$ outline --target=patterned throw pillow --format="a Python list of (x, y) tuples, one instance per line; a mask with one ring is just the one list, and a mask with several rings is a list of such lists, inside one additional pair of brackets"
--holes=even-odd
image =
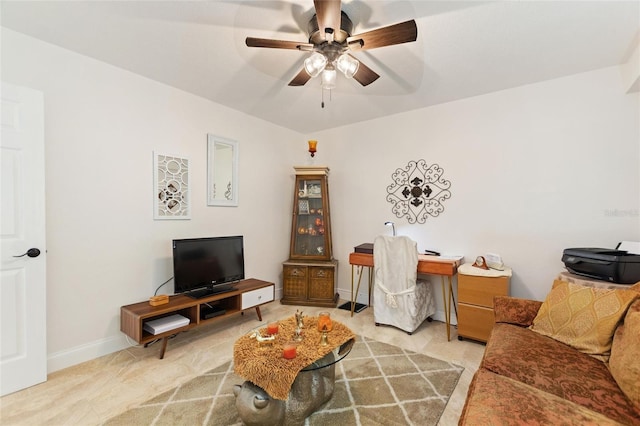
[(640, 304), (640, 300), (633, 303), (629, 309), (624, 320), (624, 324), (616, 330), (612, 345), (609, 363), (610, 370), (612, 375), (626, 396), (640, 409)]
[(530, 329), (538, 333), (562, 342), (580, 351), (603, 361), (608, 361), (614, 332), (630, 305), (640, 294), (631, 290), (605, 289), (589, 287), (561, 281), (555, 282), (553, 288), (540, 308)]

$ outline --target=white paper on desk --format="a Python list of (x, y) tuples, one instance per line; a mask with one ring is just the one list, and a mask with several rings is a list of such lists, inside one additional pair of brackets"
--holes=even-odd
[(622, 250), (632, 254), (640, 254), (640, 242), (624, 241), (623, 241), (618, 244), (617, 250)]
[(440, 255), (439, 258), (447, 260), (461, 260), (465, 257), (463, 256), (465, 255), (453, 254), (444, 253)]

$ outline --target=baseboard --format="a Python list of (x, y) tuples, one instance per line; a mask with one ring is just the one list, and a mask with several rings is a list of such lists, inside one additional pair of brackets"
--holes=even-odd
[(278, 301), (283, 298), (283, 288), (281, 287), (275, 287), (274, 294), (274, 301)]
[[(125, 349), (136, 344), (132, 341), (128, 341), (124, 334), (119, 334), (118, 336), (114, 336), (95, 341), (65, 350), (49, 354), (47, 358), (47, 372), (50, 373), (82, 363), (103, 356)], [(275, 303), (282, 298), (282, 288), (275, 288)]]
[[(436, 312), (432, 317), (433, 320), (438, 321), (445, 323), (446, 321), (446, 317), (444, 311), (436, 311)], [(457, 325), (457, 319), (455, 313), (456, 312), (452, 312), (451, 317), (451, 325), (453, 326)]]
[(47, 360), (47, 372), (50, 373), (82, 363), (106, 355), (113, 353), (131, 346), (123, 334), (119, 336), (114, 336), (92, 342), (62, 351), (56, 352), (48, 355)]
[[(437, 321), (446, 322), (446, 316), (444, 310), (437, 310), (433, 316), (432, 314), (432, 319)], [(348, 301), (350, 300), (350, 290), (347, 290), (338, 288), (338, 292), (341, 300)], [(365, 293), (360, 292), (356, 298), (356, 302), (367, 304), (368, 302), (368, 296), (365, 289)], [(451, 325), (457, 325), (456, 313), (452, 305), (451, 318)], [(437, 300), (441, 299), (441, 295), (436, 295), (436, 307), (437, 305)]]
[[(133, 344), (123, 335), (119, 335), (99, 340), (75, 347), (70, 349), (49, 354), (47, 360), (47, 372), (50, 373), (60, 370), (116, 352), (131, 346)], [(432, 317), (433, 320), (445, 322), (445, 315), (444, 311), (437, 311)], [(452, 326), (458, 323), (454, 312), (452, 312), (451, 322)], [(276, 301), (279, 300), (281, 291), (276, 290)], [(340, 297), (344, 300), (349, 300), (342, 297)]]

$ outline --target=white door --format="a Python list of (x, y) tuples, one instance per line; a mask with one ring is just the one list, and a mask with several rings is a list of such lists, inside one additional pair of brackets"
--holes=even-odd
[(1, 201), (0, 218), (1, 257), (0, 272), (0, 394), (5, 395), (45, 381), (47, 377), (46, 334), (46, 290), (44, 148), (44, 124), (43, 93), (34, 90), (1, 83), (1, 120), (0, 157), (1, 166), (0, 197)]

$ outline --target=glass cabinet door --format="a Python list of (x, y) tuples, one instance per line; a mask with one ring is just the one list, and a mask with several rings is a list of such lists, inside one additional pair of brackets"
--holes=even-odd
[(296, 179), (293, 212), (291, 247), (290, 258), (295, 259), (305, 259), (328, 260), (332, 259), (327, 179), (327, 175), (297, 175)]

